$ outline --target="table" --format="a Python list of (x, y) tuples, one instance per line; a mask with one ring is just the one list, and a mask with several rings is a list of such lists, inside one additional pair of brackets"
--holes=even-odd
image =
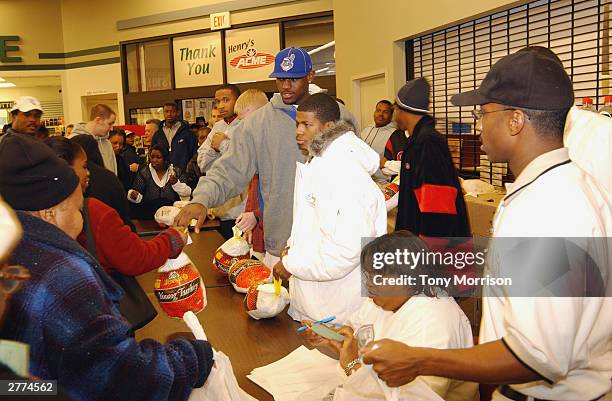
[[(139, 236), (146, 236), (155, 235), (162, 231), (162, 230), (166, 228), (162, 226), (153, 220), (132, 220), (132, 224), (133, 223)], [(220, 223), (218, 219), (209, 219), (207, 218), (201, 230), (202, 231), (216, 230), (220, 227)]]
[[(223, 238), (215, 231), (204, 231), (197, 234), (191, 234), (194, 242), (185, 249), (202, 276), (205, 284), (208, 306), (197, 315), (211, 343), (215, 349), (222, 351), (230, 358), (239, 384), (244, 390), (259, 400), (274, 400), (269, 394), (246, 378), (253, 369), (273, 362), (285, 356), (303, 343), (296, 329), (300, 325), (283, 312), (274, 318), (256, 321), (248, 316), (243, 306), (244, 294), (237, 293), (225, 278), (213, 271), (211, 265), (213, 253), (219, 245), (223, 243)], [(182, 320), (169, 318), (160, 308), (153, 292), (153, 283), (156, 276), (156, 272), (149, 272), (137, 278), (160, 314), (150, 323), (135, 333), (138, 341), (149, 337), (164, 343), (170, 337), (180, 333), (188, 334), (189, 330)]]

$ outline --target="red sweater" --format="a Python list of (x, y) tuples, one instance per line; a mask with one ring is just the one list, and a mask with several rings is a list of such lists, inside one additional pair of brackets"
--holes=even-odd
[[(136, 276), (153, 270), (161, 266), (170, 258), (177, 257), (182, 250), (184, 243), (178, 232), (171, 228), (165, 230), (150, 240), (143, 240), (128, 227), (113, 208), (94, 198), (88, 198), (88, 216), (94, 239), (96, 243), (96, 249), (98, 260), (103, 268), (108, 272), (115, 270), (127, 275)], [(77, 239), (80, 244), (86, 248), (85, 232), (81, 232)]]
[(253, 251), (265, 253), (263, 224), (259, 202), (258, 189), (258, 175), (254, 175), (250, 183), (248, 190), (248, 195), (245, 207), (245, 212), (253, 212), (259, 221), (252, 231), (252, 235)]

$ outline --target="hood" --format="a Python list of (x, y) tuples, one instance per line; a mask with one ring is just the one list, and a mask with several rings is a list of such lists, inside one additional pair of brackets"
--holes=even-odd
[(278, 109), (296, 110), (296, 105), (288, 105), (284, 103), (280, 94), (281, 93), (274, 93), (274, 94), (270, 100), (271, 105), (275, 108)]
[(370, 175), (374, 174), (378, 169), (380, 164), (380, 156), (355, 134), (355, 128), (348, 122), (342, 120), (335, 123), (329, 128), (313, 138), (309, 148), (310, 154), (316, 157), (329, 156), (340, 161), (350, 159), (357, 163)]
[[(274, 93), (270, 101), (275, 108), (295, 108), (296, 105), (288, 105), (283, 102), (282, 98), (279, 93)], [(304, 96), (306, 97), (313, 94), (320, 93), (327, 93), (329, 90), (321, 88), (315, 84), (310, 83), (308, 89), (308, 94)]]
[(77, 135), (89, 135), (93, 137), (95, 139), (99, 141), (103, 139), (108, 139), (109, 135), (108, 131), (105, 135), (101, 136), (97, 136), (90, 132), (86, 129), (86, 123), (81, 122), (75, 125), (71, 134), (73, 137)]

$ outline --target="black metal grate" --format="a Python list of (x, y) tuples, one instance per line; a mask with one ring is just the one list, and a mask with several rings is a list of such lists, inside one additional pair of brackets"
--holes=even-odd
[(504, 163), (491, 165), (480, 150), (480, 142), (474, 131), (474, 120), (471, 114), (471, 107), (455, 107), (450, 102), (450, 97), (459, 92), (475, 89), (493, 64), (502, 57), (529, 45), (545, 46), (554, 51), (562, 61), (574, 84), (576, 103), (580, 104), (584, 97), (591, 97), (596, 108), (603, 106), (605, 96), (612, 95), (610, 72), (610, 21), (612, 0), (540, 0), (418, 37), (406, 42), (407, 58), (407, 75), (409, 79), (421, 76), (427, 78), (432, 86), (431, 105), (433, 113), (437, 120), (437, 129), (446, 136), (456, 166), (462, 176), (486, 178), (495, 185), (514, 180)]

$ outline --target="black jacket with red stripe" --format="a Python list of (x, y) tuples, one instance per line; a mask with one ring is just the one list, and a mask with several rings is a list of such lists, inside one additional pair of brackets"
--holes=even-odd
[(384, 157), (388, 160), (401, 160), (402, 155), (408, 140), (403, 130), (395, 130), (391, 135), (387, 141), (384, 152)]
[(401, 161), (398, 211), (395, 229), (399, 230), (406, 229), (417, 235), (436, 237), (470, 237), (470, 231), (466, 207), (456, 171), (453, 164), (445, 138), (435, 130), (435, 119), (426, 115), (417, 124), (412, 135), (408, 139)]

